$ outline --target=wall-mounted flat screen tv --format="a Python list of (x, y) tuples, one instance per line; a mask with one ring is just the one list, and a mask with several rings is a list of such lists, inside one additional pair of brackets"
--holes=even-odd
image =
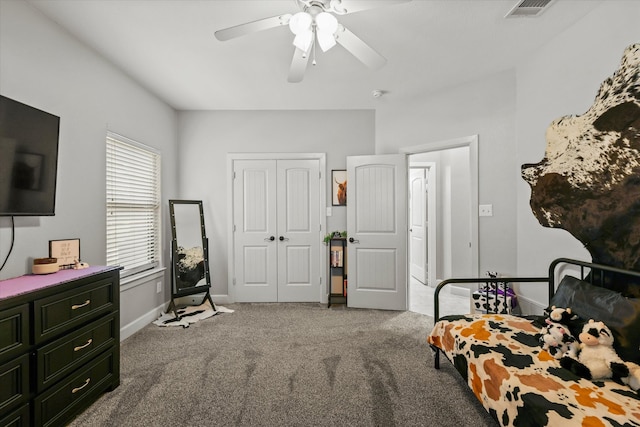
[(55, 214), (56, 179), (57, 173), (59, 129), (60, 119), (59, 117), (0, 95), (0, 216), (49, 216)]

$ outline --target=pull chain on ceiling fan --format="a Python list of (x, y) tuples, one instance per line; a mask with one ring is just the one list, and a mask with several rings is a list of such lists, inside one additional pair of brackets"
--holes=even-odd
[(218, 40), (225, 41), (248, 34), (273, 28), (287, 25), (294, 36), (293, 43), (295, 49), (289, 72), (288, 82), (299, 82), (303, 80), (311, 49), (314, 49), (314, 58), (313, 62), (315, 66), (315, 46), (316, 42), (324, 52), (339, 44), (367, 66), (373, 69), (378, 69), (386, 63), (386, 59), (340, 23), (335, 15), (343, 15), (383, 6), (408, 2), (412, 0), (294, 0), (300, 11), (294, 14), (285, 14), (258, 20), (216, 31), (215, 35)]

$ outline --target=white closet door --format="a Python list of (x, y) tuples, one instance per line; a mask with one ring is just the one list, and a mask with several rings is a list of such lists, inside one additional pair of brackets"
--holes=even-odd
[(320, 184), (319, 165), (318, 160), (277, 160), (278, 184), (278, 216), (278, 302), (318, 302), (320, 298), (320, 276), (319, 197)]
[(407, 176), (406, 155), (379, 155), (347, 157), (347, 169), (349, 194), (347, 203), (348, 261), (349, 265), (348, 284), (348, 306), (352, 307), (397, 310), (407, 310), (407, 205), (406, 200)]
[(320, 218), (320, 184), (319, 163), (318, 159), (296, 160), (234, 160), (234, 260), (235, 298), (237, 302), (319, 302), (321, 298), (320, 281), (320, 249), (321, 245)]
[(278, 301), (277, 272), (277, 260), (278, 242), (277, 238), (276, 181), (276, 162), (272, 160), (235, 160), (234, 165), (234, 256), (236, 291), (236, 302), (274, 302)]

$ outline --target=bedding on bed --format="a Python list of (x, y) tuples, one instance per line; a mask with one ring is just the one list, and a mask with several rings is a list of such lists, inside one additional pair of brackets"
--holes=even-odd
[(541, 317), (519, 317), (502, 314), (476, 314), (472, 315), (448, 316), (437, 322), (427, 339), (429, 343), (443, 352), (463, 377), (477, 398), (501, 426), (640, 426), (640, 396), (626, 385), (621, 385), (611, 380), (593, 381), (580, 378), (560, 366), (559, 362), (540, 346), (539, 333), (543, 321)]

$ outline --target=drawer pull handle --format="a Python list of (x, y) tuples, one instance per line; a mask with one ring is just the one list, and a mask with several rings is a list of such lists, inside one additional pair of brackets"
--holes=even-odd
[(90, 299), (87, 299), (83, 304), (73, 305), (71, 307), (72, 310), (75, 310), (86, 306), (90, 304)]
[(92, 341), (92, 339), (88, 339), (87, 343), (83, 345), (74, 347), (74, 352), (77, 351), (81, 350), (85, 348), (90, 345), (91, 345)]
[(72, 394), (74, 394), (83, 389), (90, 383), (90, 378), (87, 378), (82, 386), (75, 388), (72, 389)]

